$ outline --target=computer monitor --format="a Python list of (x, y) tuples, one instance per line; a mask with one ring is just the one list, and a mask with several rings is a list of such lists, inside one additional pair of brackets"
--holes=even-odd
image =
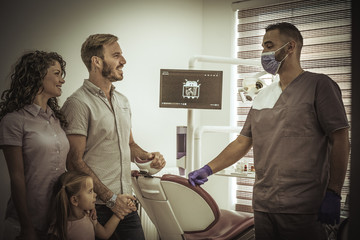
[(200, 109), (221, 109), (222, 105), (222, 78), (223, 74), (222, 71), (206, 70), (192, 70), (170, 69), (160, 69), (160, 97), (159, 106), (163, 108), (177, 108)]

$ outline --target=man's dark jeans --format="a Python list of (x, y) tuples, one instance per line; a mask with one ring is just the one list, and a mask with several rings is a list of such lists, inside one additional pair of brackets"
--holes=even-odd
[[(144, 233), (141, 225), (141, 221), (139, 216), (137, 212), (136, 211), (129, 214), (122, 220), (121, 220), (116, 229), (114, 233), (109, 240), (145, 240)], [(109, 208), (104, 205), (96, 205), (96, 209), (97, 213), (98, 221), (100, 223), (104, 226), (113, 214), (113, 212)], [(96, 240), (100, 240), (97, 237)]]

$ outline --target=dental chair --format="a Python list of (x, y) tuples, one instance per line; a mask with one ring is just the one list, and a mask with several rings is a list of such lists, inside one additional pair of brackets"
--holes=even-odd
[(139, 167), (140, 171), (132, 171), (132, 183), (135, 194), (141, 205), (157, 229), (161, 240), (203, 240), (207, 239), (222, 240), (247, 240), (254, 239), (254, 222), (252, 214), (248, 213), (240, 213), (233, 211), (219, 209), (218, 205), (210, 195), (203, 189), (199, 186), (194, 187), (188, 183), (187, 179), (176, 175), (166, 174), (161, 177), (154, 177), (150, 174), (156, 174), (156, 170), (150, 168), (150, 162), (139, 159), (135, 159), (135, 163)]

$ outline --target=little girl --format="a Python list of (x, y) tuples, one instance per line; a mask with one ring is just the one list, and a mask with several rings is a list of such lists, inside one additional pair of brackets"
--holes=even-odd
[[(76, 239), (77, 240), (88, 240), (95, 239), (95, 236), (102, 239), (108, 239), (114, 232), (120, 220), (115, 214), (114, 214), (103, 227), (97, 220), (92, 219), (89, 214), (90, 210), (95, 209), (96, 194), (93, 189), (93, 179), (88, 175), (74, 171), (69, 171), (62, 174), (59, 179), (54, 188), (55, 214), (56, 215), (54, 225), (50, 231), (52, 236), (51, 239), (68, 240)], [(128, 205), (133, 205), (133, 201), (129, 201)]]

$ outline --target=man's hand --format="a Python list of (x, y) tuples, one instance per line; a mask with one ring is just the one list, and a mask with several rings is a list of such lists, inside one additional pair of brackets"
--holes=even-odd
[(339, 224), (340, 218), (340, 203), (341, 197), (335, 193), (331, 191), (327, 191), (319, 211), (318, 216), (318, 220), (322, 223), (328, 224), (332, 225)]
[(147, 153), (147, 159), (151, 159), (152, 161), (150, 165), (150, 167), (157, 169), (161, 169), (165, 166), (166, 162), (163, 156), (163, 155), (158, 152), (155, 152), (151, 153)]
[(132, 212), (137, 210), (135, 205), (133, 205), (129, 204), (129, 201), (135, 200), (137, 199), (133, 196), (126, 194), (118, 194), (117, 197), (115, 205), (111, 210), (122, 220), (127, 215)]

